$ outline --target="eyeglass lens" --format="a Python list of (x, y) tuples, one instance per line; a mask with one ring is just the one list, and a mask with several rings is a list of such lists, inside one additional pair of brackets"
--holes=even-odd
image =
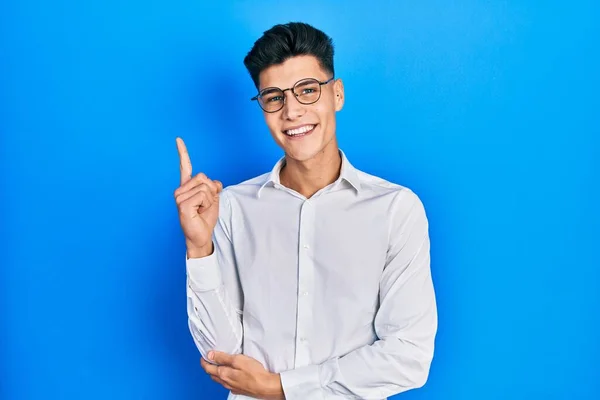
[[(311, 104), (315, 102), (319, 99), (321, 87), (320, 83), (315, 79), (306, 79), (298, 82), (292, 89), (293, 92), (299, 102), (303, 104)], [(269, 112), (276, 111), (282, 108), (285, 100), (285, 95), (281, 89), (273, 88), (267, 88), (260, 95), (259, 99), (261, 106), (264, 110)]]

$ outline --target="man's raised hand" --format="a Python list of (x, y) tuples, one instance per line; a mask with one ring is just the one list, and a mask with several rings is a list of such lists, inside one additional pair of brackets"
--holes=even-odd
[(203, 257), (213, 253), (212, 234), (217, 221), (219, 209), (219, 195), (223, 187), (221, 182), (209, 179), (205, 174), (200, 173), (192, 177), (192, 164), (185, 144), (181, 138), (177, 138), (176, 141), (179, 154), (181, 179), (180, 186), (175, 190), (174, 195), (179, 213), (180, 222), (185, 238), (188, 258), (194, 258)]

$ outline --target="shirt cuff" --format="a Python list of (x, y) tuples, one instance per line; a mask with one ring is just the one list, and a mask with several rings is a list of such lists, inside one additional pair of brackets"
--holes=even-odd
[(191, 259), (186, 257), (186, 267), (189, 285), (194, 291), (208, 291), (216, 289), (222, 285), (222, 277), (217, 258), (216, 251), (214, 251), (211, 255), (200, 258), (193, 258)]
[(319, 373), (319, 365), (309, 365), (304, 367), (282, 372), (280, 374), (280, 378), (285, 396), (286, 400), (324, 399), (323, 389), (320, 382)]

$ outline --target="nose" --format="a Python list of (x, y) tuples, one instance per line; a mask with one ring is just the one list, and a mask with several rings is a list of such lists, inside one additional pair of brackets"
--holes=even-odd
[(282, 110), (282, 118), (289, 120), (294, 120), (300, 117), (305, 113), (305, 109), (303, 105), (299, 102), (295, 95), (290, 91), (285, 94), (286, 98), (285, 101), (284, 106)]

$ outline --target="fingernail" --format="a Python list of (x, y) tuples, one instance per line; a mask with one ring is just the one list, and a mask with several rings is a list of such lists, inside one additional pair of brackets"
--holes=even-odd
[(214, 354), (211, 350), (208, 354), (208, 358), (211, 360), (215, 359), (214, 358)]

